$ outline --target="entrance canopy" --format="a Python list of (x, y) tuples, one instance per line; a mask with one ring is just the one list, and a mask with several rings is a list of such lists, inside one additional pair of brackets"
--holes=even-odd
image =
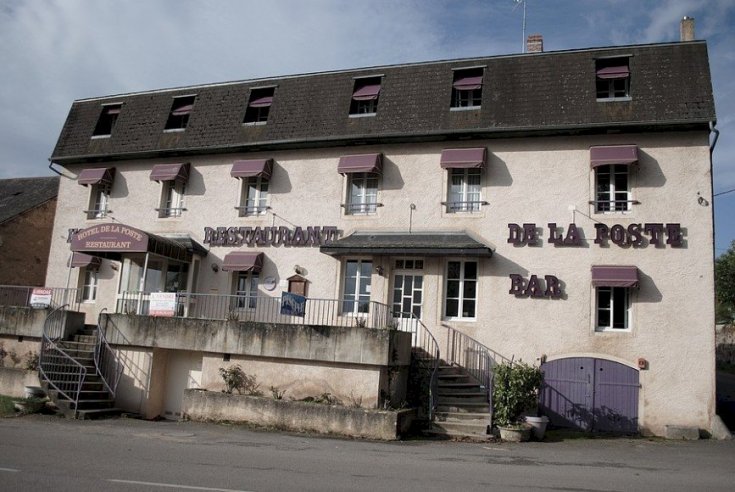
[(71, 250), (76, 253), (85, 253), (89, 255), (116, 260), (120, 260), (126, 253), (151, 253), (183, 262), (191, 262), (193, 253), (205, 256), (208, 252), (200, 245), (187, 236), (164, 237), (160, 235), (156, 235), (119, 223), (96, 225), (79, 231), (72, 235)]
[(263, 263), (264, 254), (257, 252), (244, 252), (239, 251), (229, 253), (225, 256), (222, 268), (223, 271), (239, 271), (252, 272), (256, 273), (261, 271)]
[(493, 253), (492, 248), (474, 239), (464, 232), (424, 232), (414, 233), (392, 232), (356, 232), (348, 236), (320, 247), (321, 252), (332, 256), (365, 254), (366, 255), (387, 255), (456, 256), (491, 257)]

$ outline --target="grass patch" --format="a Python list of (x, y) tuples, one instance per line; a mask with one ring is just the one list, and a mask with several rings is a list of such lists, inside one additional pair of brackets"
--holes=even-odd
[(10, 416), (15, 414), (15, 410), (14, 405), (15, 399), (4, 395), (0, 395), (0, 417)]

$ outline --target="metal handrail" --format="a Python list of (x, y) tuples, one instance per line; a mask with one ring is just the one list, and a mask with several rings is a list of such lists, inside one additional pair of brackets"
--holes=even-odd
[[(79, 398), (87, 373), (86, 368), (63, 350), (55, 343), (63, 336), (63, 325), (65, 309), (69, 305), (65, 304), (56, 308), (48, 314), (44, 323), (39, 361), (39, 378), (57, 391), (59, 395), (74, 404), (73, 413), (75, 418), (77, 414)], [(51, 356), (61, 358), (61, 362), (49, 360)], [(50, 375), (54, 373), (57, 377), (52, 379)]]
[(438, 342), (431, 332), (415, 314), (411, 312), (406, 312), (392, 311), (394, 327), (398, 330), (412, 333), (412, 347), (420, 350), (429, 357), (417, 358), (418, 365), (423, 367), (428, 376), (429, 382), (428, 407), (428, 415), (429, 421), (433, 421), (437, 405), (438, 395), (438, 371), (440, 360), (440, 351)]
[(444, 324), (448, 331), (447, 338), (447, 350), (445, 354), (447, 363), (461, 367), (488, 392), (488, 403), (492, 404), (492, 386), (494, 373), (493, 368), (498, 362), (507, 361), (506, 358), (471, 337)]
[(115, 398), (117, 387), (123, 371), (123, 366), (120, 362), (116, 354), (109, 344), (106, 337), (106, 332), (107, 322), (105, 322), (105, 327), (102, 326), (102, 317), (107, 308), (103, 308), (98, 317), (97, 330), (97, 340), (95, 345), (94, 360), (97, 373), (113, 399)]

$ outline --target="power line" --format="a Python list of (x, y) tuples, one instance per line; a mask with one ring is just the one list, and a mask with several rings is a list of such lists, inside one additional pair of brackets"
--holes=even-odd
[(733, 192), (735, 192), (735, 188), (732, 189), (718, 193), (714, 194), (713, 197), (715, 197), (726, 194)]

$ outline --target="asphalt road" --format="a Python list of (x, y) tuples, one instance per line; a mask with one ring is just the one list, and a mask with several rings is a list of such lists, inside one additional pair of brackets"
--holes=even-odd
[(280, 490), (461, 491), (484, 490), (579, 490), (612, 491), (735, 490), (735, 441), (670, 442), (657, 439), (576, 439), (537, 443), (462, 443), (442, 441), (371, 442), (253, 431), (242, 427), (184, 422), (152, 422), (132, 420), (72, 421), (53, 416), (30, 416), (0, 419), (0, 490), (108, 491), (225, 490), (267, 491)]

